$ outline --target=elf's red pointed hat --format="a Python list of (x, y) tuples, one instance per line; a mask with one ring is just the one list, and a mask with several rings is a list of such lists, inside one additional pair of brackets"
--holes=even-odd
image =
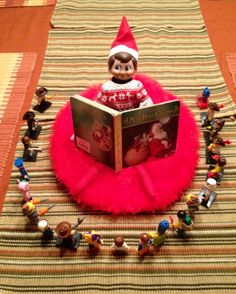
[(112, 44), (110, 51), (109, 57), (117, 53), (124, 52), (131, 54), (137, 61), (138, 59), (138, 48), (135, 39), (129, 26), (126, 18), (125, 15), (122, 19), (119, 30), (117, 34), (116, 38)]

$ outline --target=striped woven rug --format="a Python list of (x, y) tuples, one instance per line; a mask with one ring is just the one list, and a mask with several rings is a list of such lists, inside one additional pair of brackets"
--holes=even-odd
[(0, 7), (12, 7), (29, 6), (41, 6), (54, 5), (56, 2), (56, 0), (0, 0)]
[[(6, 165), (13, 140), (15, 137), (16, 128), (21, 120), (20, 115), (23, 107), (24, 99), (31, 77), (33, 71), (36, 58), (36, 53), (0, 53), (0, 65), (1, 63), (0, 72), (0, 144), (0, 188), (1, 186), (1, 182), (4, 175), (4, 169)], [(2, 194), (1, 197), (2, 200)]]
[[(22, 216), (20, 206), (21, 198), (17, 189), (16, 180), (19, 176), (19, 171), (13, 168), (9, 187), (0, 220), (0, 259), (1, 263), (0, 288), (3, 293), (15, 292), (30, 293), (59, 293), (144, 293), (148, 292), (176, 293), (182, 292), (203, 293), (235, 293), (236, 289), (235, 277), (236, 273), (236, 213), (236, 184), (235, 180), (236, 164), (235, 148), (236, 138), (236, 123), (228, 119), (221, 133), (223, 139), (231, 139), (233, 143), (223, 148), (222, 153), (228, 160), (222, 184), (217, 188), (218, 198), (209, 210), (201, 207), (194, 220), (194, 230), (188, 233), (188, 237), (184, 240), (179, 239), (175, 233), (170, 232), (162, 248), (152, 256), (147, 256), (142, 261), (138, 258), (136, 250), (140, 233), (155, 230), (157, 224), (171, 215), (175, 216), (178, 210), (186, 208), (185, 197), (187, 193), (197, 194), (204, 183), (208, 167), (205, 163), (205, 143), (201, 134), (200, 159), (192, 185), (182, 198), (165, 213), (114, 216), (75, 205), (65, 189), (55, 178), (48, 155), (49, 140), (51, 133), (52, 120), (68, 100), (70, 95), (79, 92), (88, 86), (105, 81), (109, 77), (106, 67), (107, 55), (120, 23), (121, 16), (126, 15), (134, 33), (140, 51), (139, 72), (144, 73), (158, 80), (164, 87), (183, 99), (195, 115), (197, 121), (200, 126), (200, 112), (197, 108), (195, 98), (206, 85), (211, 89), (211, 101), (225, 104), (219, 115), (224, 116), (235, 113), (235, 108), (222, 77), (209, 41), (197, 1), (117, 1), (88, 1), (58, 1), (53, 21), (55, 28), (50, 34), (40, 85), (48, 88), (52, 97), (52, 105), (44, 114), (36, 115), (41, 120), (42, 132), (36, 144), (44, 149), (38, 155), (37, 163), (24, 163), (31, 178), (30, 185), (31, 195), (42, 199), (47, 198), (49, 204), (55, 204), (46, 217), (53, 228), (63, 219), (74, 223), (78, 217), (88, 216), (80, 227), (82, 233), (94, 228), (103, 236), (104, 244), (97, 257), (90, 257), (87, 252), (87, 246), (83, 240), (77, 253), (62, 251), (55, 247), (55, 240), (47, 242), (42, 241), (40, 232)], [(116, 234), (122, 234), (130, 247), (129, 254), (123, 258), (112, 257), (110, 247)], [(16, 157), (22, 156), (23, 147), (20, 142), (17, 144)], [(25, 124), (21, 130), (20, 138), (27, 128)]]

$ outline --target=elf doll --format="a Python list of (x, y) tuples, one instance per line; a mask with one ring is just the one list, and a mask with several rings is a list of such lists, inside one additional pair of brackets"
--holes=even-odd
[(108, 59), (108, 70), (112, 75), (112, 79), (103, 84), (97, 96), (96, 101), (109, 107), (119, 111), (123, 111), (129, 109), (147, 106), (154, 104), (149, 96), (141, 81), (133, 79), (134, 74), (137, 72), (138, 50), (135, 40), (127, 21), (126, 17), (123, 17), (121, 23), (118, 33), (115, 40), (112, 45)]

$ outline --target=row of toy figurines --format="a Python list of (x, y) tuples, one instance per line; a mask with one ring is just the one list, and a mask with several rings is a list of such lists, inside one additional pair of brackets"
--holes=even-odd
[[(31, 224), (37, 226), (38, 230), (42, 232), (42, 237), (46, 240), (56, 238), (56, 246), (59, 247), (75, 250), (79, 247), (81, 240), (85, 240), (89, 247), (89, 251), (95, 253), (99, 251), (103, 242), (101, 235), (93, 230), (82, 234), (82, 233), (78, 231), (78, 226), (83, 222), (85, 218), (79, 218), (75, 224), (71, 224), (67, 221), (60, 222), (55, 228), (51, 228), (44, 216), (54, 205), (42, 208), (38, 210), (36, 206), (47, 201), (47, 199), (40, 200), (38, 199), (33, 199), (30, 194), (30, 188), (29, 184), (30, 178), (24, 166), (22, 158), (17, 158), (14, 163), (21, 173), (21, 179), (17, 180), (18, 184), (18, 188), (22, 195), (21, 209), (24, 216), (28, 218)], [(139, 242), (137, 246), (137, 254), (141, 257), (154, 252), (164, 243), (169, 229), (176, 232), (181, 237), (185, 238), (185, 232), (192, 230), (194, 214), (200, 204), (205, 204), (201, 201), (208, 195), (215, 193), (210, 185), (206, 185), (201, 189), (205, 191), (204, 197), (190, 194), (186, 197), (186, 202), (188, 206), (188, 213), (183, 210), (178, 211), (176, 221), (171, 215), (170, 220), (162, 220), (158, 225), (156, 231), (140, 234), (139, 238)], [(114, 241), (111, 247), (113, 254), (118, 255), (127, 254), (130, 249), (123, 236), (115, 236)]]
[[(221, 155), (220, 151), (221, 147), (231, 144), (231, 140), (224, 140), (220, 134), (220, 133), (226, 121), (222, 118), (216, 118), (215, 113), (220, 111), (220, 109), (224, 107), (224, 105), (215, 103), (209, 102), (210, 91), (207, 86), (203, 91), (201, 95), (197, 96), (197, 103), (200, 110), (205, 109), (208, 111), (201, 112), (201, 124), (205, 129), (204, 133), (204, 137), (206, 145), (206, 163), (210, 164), (208, 176), (215, 179), (219, 185), (222, 179), (224, 171), (224, 167), (227, 163), (225, 158)], [(230, 117), (230, 119), (235, 119), (234, 117)]]
[[(23, 116), (23, 120), (27, 121), (27, 124), (28, 128), (21, 140), (21, 141), (24, 146), (24, 151), (22, 156), (25, 162), (34, 162), (37, 160), (37, 156), (38, 152), (40, 152), (43, 150), (41, 148), (33, 145), (32, 140), (37, 140), (39, 135), (40, 135), (42, 128), (40, 124), (39, 125), (39, 121), (44, 121), (46, 120), (42, 120), (36, 119), (35, 114), (33, 111), (27, 111)], [(45, 87), (40, 87), (35, 90), (35, 95), (37, 99), (37, 103), (33, 108), (34, 110), (39, 112), (42, 113), (46, 111), (51, 105), (52, 103), (48, 101), (47, 100), (49, 96), (47, 95), (48, 91)]]

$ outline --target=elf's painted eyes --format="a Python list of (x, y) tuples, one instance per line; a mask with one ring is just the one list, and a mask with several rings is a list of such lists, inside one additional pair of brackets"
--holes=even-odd
[(115, 68), (115, 70), (120, 70), (121, 68), (121, 66), (120, 65), (116, 65)]
[(128, 71), (132, 69), (130, 65), (126, 65), (125, 67), (125, 71)]

